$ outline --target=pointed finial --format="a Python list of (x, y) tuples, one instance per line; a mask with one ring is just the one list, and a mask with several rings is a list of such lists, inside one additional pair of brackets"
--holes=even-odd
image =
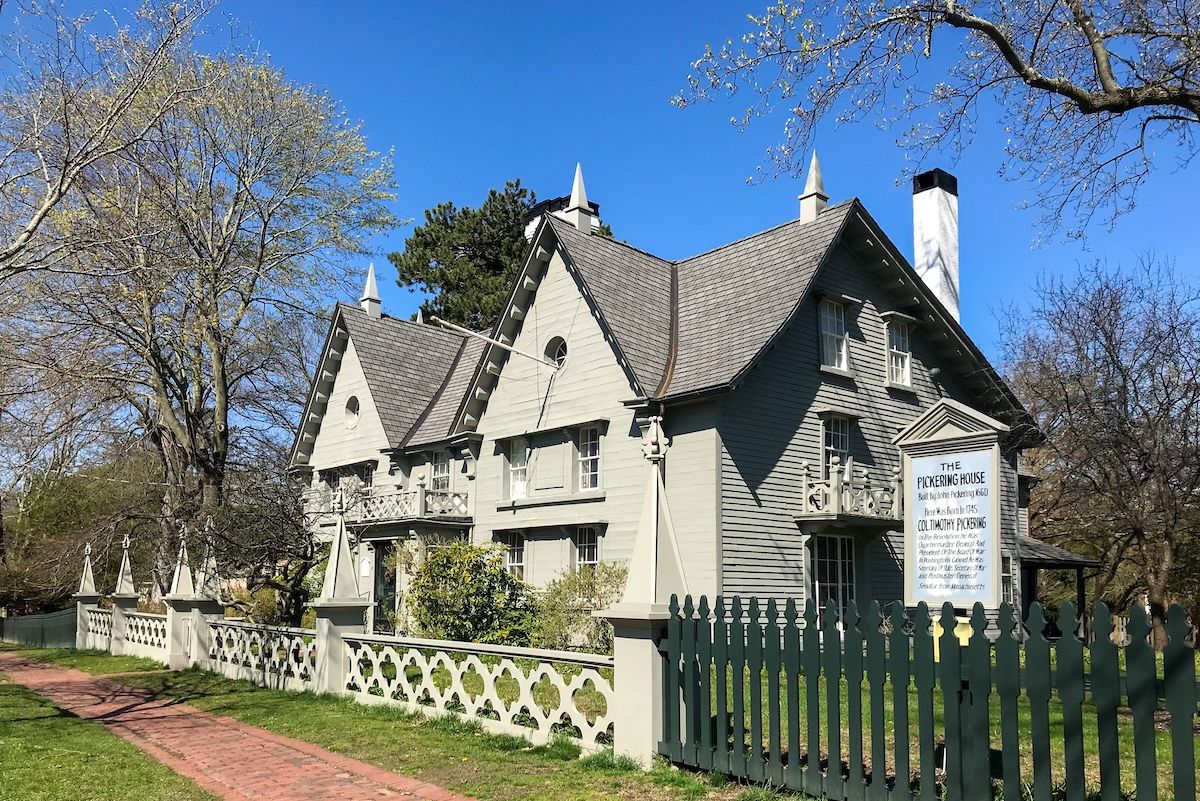
[(191, 596), (195, 594), (195, 587), (189, 560), (186, 541), (181, 532), (179, 551), (169, 594), (173, 596)]
[(577, 162), (570, 199), (566, 211), (561, 213), (562, 217), (574, 225), (581, 232), (587, 234), (591, 233), (595, 219), (585, 189), (581, 164)]
[(370, 262), (362, 297), (360, 299), (360, 304), (370, 317), (377, 318), (381, 317), (381, 300), (379, 295), (373, 262)]
[(817, 153), (814, 148), (806, 178), (804, 192), (800, 197), (800, 218), (802, 222), (813, 222), (827, 205), (828, 196), (825, 192), (821, 167)]
[(82, 597), (97, 596), (96, 592), (91, 561), (91, 555), (92, 551), (90, 543), (86, 543), (84, 551), (84, 564), (77, 595)]
[(130, 541), (129, 533), (125, 533), (122, 543), (123, 548), (123, 552), (121, 564), (119, 570), (115, 592), (114, 594), (120, 596), (136, 596), (136, 591), (133, 580), (129, 553)]
[(344, 516), (339, 512), (336, 521), (336, 528), (325, 573), (320, 600), (338, 600), (359, 599), (360, 592)]

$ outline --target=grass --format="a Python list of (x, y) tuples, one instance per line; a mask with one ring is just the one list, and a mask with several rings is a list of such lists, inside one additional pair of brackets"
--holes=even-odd
[(215, 801), (215, 797), (145, 755), (134, 746), (108, 732), (99, 724), (80, 719), (58, 709), (48, 701), (18, 685), (9, 684), (0, 673), (0, 798), (4, 801)]
[[(161, 671), (122, 676), (121, 681), (279, 734), (310, 742), (334, 751), (486, 801), (505, 799), (532, 801), (598, 801), (615, 798), (642, 801), (735, 801), (741, 788), (734, 785), (714, 789), (701, 774), (678, 769), (664, 762), (656, 763), (650, 772), (642, 772), (634, 762), (607, 750), (581, 758), (578, 744), (563, 737), (535, 747), (521, 737), (487, 733), (479, 724), (452, 717), (428, 718), (392, 707), (360, 704), (348, 699), (269, 690), (195, 670), (174, 673)], [(127, 672), (131, 663), (112, 665), (118, 658), (65, 652), (21, 650), (20, 655), (60, 664), (68, 662), (95, 673)], [(7, 800), (0, 784), (0, 799)]]
[[(107, 675), (138, 672), (157, 672), (165, 670), (161, 663), (145, 658), (129, 656), (111, 656), (106, 651), (92, 650), (58, 649), (29, 649), (19, 650), (21, 656), (31, 660), (76, 669), (96, 675)], [(18, 650), (10, 647), (0, 646), (3, 650)]]

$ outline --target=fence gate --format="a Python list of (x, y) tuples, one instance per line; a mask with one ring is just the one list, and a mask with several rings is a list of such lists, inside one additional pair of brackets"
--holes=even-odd
[[(660, 646), (665, 662), (661, 753), (675, 763), (832, 799), (860, 800), (914, 798), (924, 801), (992, 801), (995, 787), (1005, 801), (1023, 801), (1023, 789), (1036, 801), (1084, 801), (1097, 790), (1102, 801), (1196, 798), (1197, 661), (1194, 635), (1180, 606), (1172, 606), (1166, 624), (1167, 645), (1160, 655), (1150, 646), (1147, 616), (1136, 608), (1128, 624), (1128, 640), (1115, 639), (1113, 618), (1102, 603), (1095, 608), (1089, 644), (1071, 635), (1048, 641), (1043, 611), (1035, 603), (1024, 626), (1007, 603), (991, 618), (977, 605), (967, 621), (947, 606), (934, 618), (924, 603), (910, 612), (897, 602), (886, 617), (874, 602), (860, 615), (853, 602), (841, 619), (832, 604), (819, 612), (810, 600), (801, 615), (793, 600), (780, 609), (775, 601), (702, 599), (697, 606), (689, 595), (681, 604), (673, 597), (667, 634)], [(1078, 619), (1068, 603), (1057, 620), (1060, 631), (1076, 632)]]

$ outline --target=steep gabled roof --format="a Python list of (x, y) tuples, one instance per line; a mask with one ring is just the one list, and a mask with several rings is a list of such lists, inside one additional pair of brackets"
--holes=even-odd
[(570, 223), (548, 216), (550, 225), (600, 311), (637, 381), (647, 394), (654, 393), (665, 372), (670, 352), (672, 319), (672, 263), (606, 237), (582, 233)]
[(677, 353), (670, 381), (665, 388), (665, 397), (676, 397), (733, 384), (763, 350), (767, 348), (795, 312), (844, 225), (854, 200), (825, 209), (813, 223), (795, 220), (685, 260), (678, 264), (678, 332)]
[(385, 316), (373, 319), (357, 306), (340, 304), (339, 311), (356, 351), (390, 445), (395, 448), (400, 445), (444, 383), (463, 344), (463, 335), (432, 326)]
[(425, 410), (424, 414), (403, 442), (403, 447), (412, 448), (444, 441), (455, 434), (455, 421), (462, 399), (467, 391), (486, 346), (483, 340), (472, 337), (464, 337), (461, 349), (441, 388)]

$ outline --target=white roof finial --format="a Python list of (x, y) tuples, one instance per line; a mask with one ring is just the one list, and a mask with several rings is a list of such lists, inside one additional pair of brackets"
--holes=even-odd
[(373, 263), (372, 261), (369, 265), (368, 273), (362, 297), (360, 299), (360, 305), (366, 311), (369, 316), (377, 318), (381, 317), (381, 300), (379, 295)]
[(825, 192), (820, 164), (816, 150), (814, 149), (807, 174), (804, 192), (800, 197), (800, 218), (802, 222), (810, 222), (814, 221), (827, 204), (828, 196)]
[(583, 177), (581, 163), (577, 163), (568, 209), (569, 210), (580, 208), (590, 211), (586, 194)]
[(593, 211), (588, 201), (584, 184), (581, 164), (577, 163), (571, 195), (566, 210), (555, 214), (575, 225), (580, 232), (590, 234), (596, 221)]

